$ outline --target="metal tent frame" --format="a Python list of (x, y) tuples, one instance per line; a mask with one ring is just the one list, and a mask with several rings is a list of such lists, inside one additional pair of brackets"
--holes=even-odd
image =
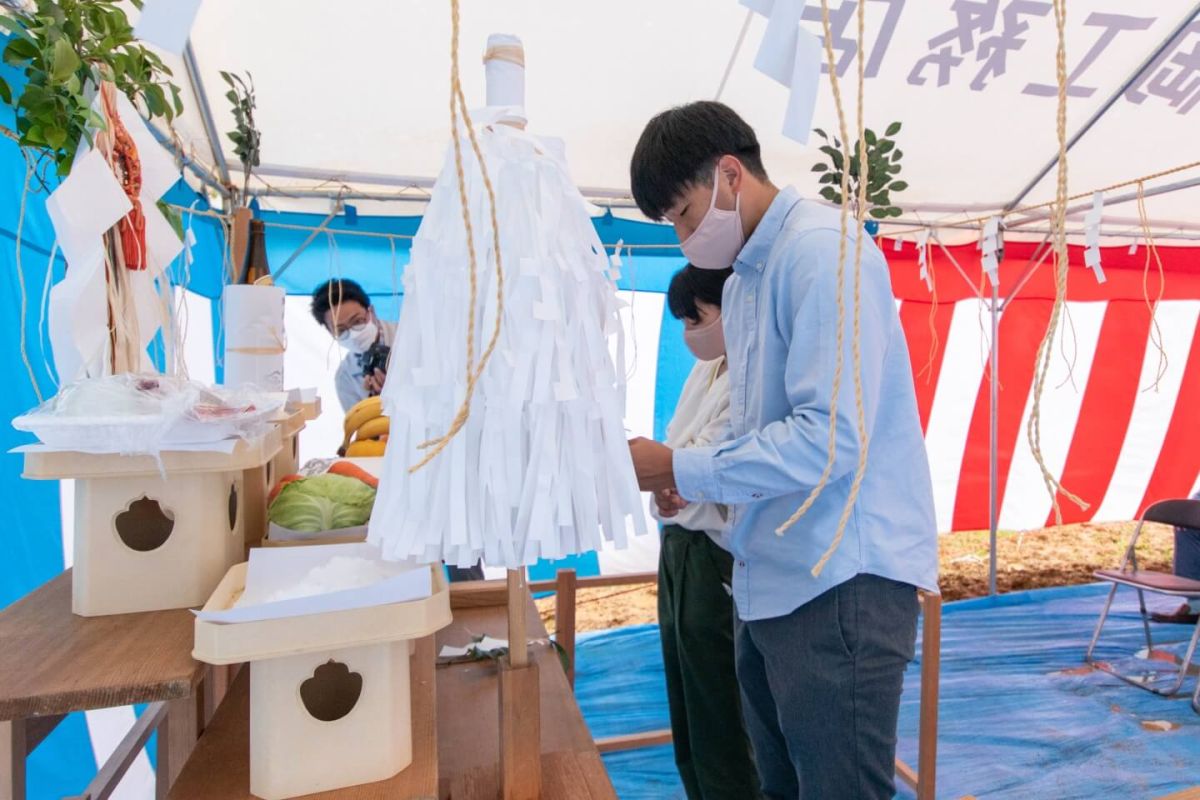
[[(960, 276), (988, 307), (991, 321), (991, 341), (989, 365), (989, 594), (997, 595), (998, 479), (998, 331), (1004, 309), (1016, 297), (1051, 252), (1049, 228), (1030, 226), (1048, 221), (1049, 211), (1038, 211), (1008, 223), (1007, 229), (1045, 236), (1011, 292), (1001, 299), (998, 285), (992, 285), (990, 295), (980, 290), (936, 235), (938, 229), (977, 230), (976, 224), (953, 221), (932, 222), (903, 217), (889, 225), (901, 231), (929, 229), (934, 242), (949, 256)], [(252, 196), (327, 199), (333, 203), (348, 200), (368, 200), (421, 202), (427, 200), (435, 178), (364, 173), (333, 173), (317, 169), (265, 164), (256, 169), (258, 175), (309, 179), (329, 186), (276, 188), (268, 184), (249, 191)], [(183, 151), (175, 137), (152, 122), (149, 126), (157, 139), (207, 187), (228, 201), (233, 194), (232, 180), (195, 55), (189, 43), (183, 55), (188, 80), (197, 101), (212, 159), (212, 167)], [(1123, 95), (1155, 62), (1157, 58), (1185, 34), (1190, 23), (1200, 16), (1200, 2), (1195, 2), (1176, 24), (1066, 142), (1068, 152), (1101, 121)], [(610, 208), (636, 208), (627, 190), (580, 186), (583, 196)], [(996, 214), (1002, 215), (1016, 210), (1023, 199), (1058, 165), (1058, 154), (1053, 155)], [(1154, 238), (1200, 241), (1200, 221), (1181, 221)], [(994, 204), (959, 205), (927, 204), (910, 207), (909, 211), (950, 212), (997, 210)], [(1146, 189), (1143, 198), (1200, 186), (1200, 176)], [(1106, 200), (1108, 207), (1136, 200), (1137, 192), (1128, 192)], [(1091, 206), (1086, 203), (1067, 208), (1068, 216)], [(379, 186), (378, 192), (351, 187), (347, 184)]]

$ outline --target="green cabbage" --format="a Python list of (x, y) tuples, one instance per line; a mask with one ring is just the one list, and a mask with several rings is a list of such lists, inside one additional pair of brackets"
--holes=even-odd
[(358, 479), (334, 474), (322, 474), (294, 481), (284, 486), (269, 507), (269, 520), (282, 527), (303, 532), (321, 532), (363, 525), (369, 520), (377, 491)]

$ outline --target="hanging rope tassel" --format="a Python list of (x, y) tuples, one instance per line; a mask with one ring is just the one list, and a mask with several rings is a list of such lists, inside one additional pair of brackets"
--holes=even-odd
[(928, 323), (931, 339), (927, 362), (918, 375), (924, 377), (926, 384), (930, 383), (934, 374), (934, 366), (940, 343), (936, 323), (936, 317), (938, 309), (938, 297), (935, 272), (932, 263), (932, 250), (927, 242), (923, 245), (926, 249), (926, 267), (929, 278), (931, 299)]
[(807, 513), (827, 485), (836, 459), (837, 435), (836, 417), (842, 377), (845, 318), (844, 290), (849, 208), (849, 152), (848, 135), (834, 53), (828, 0), (822, 0), (822, 18), (826, 56), (841, 138), (847, 149), (843, 155), (844, 159), (841, 180), (841, 203), (839, 249), (837, 269), (837, 309), (836, 360), (833, 378), (830, 405), (830, 426), (826, 464), (817, 483), (795, 513), (775, 530), (776, 534), (781, 536)]
[[(1144, 264), (1142, 285), (1144, 298), (1150, 314), (1151, 327), (1150, 340), (1159, 353), (1159, 360), (1153, 384), (1149, 387), (1157, 391), (1168, 367), (1168, 362), (1161, 330), (1157, 318), (1157, 309), (1164, 293), (1165, 281), (1163, 266), (1154, 241), (1145, 205), (1144, 184), (1140, 181), (1137, 185), (1137, 204), (1140, 224), (1146, 244), (1146, 255)], [(1152, 301), (1149, 294), (1148, 279), (1152, 257), (1157, 266), (1159, 281), (1157, 296)]]
[[(467, 106), (460, 79), (458, 51), (460, 21), (459, 0), (451, 0), (452, 29), (451, 50), (451, 131), (457, 180), (468, 251), (469, 304), (466, 343), (466, 389), (463, 400), (447, 432), (441, 437), (424, 442), (419, 448), (430, 450), (418, 463), (409, 468), (410, 473), (415, 473), (439, 455), (464, 425), (469, 416), (472, 396), (476, 385), (494, 350), (499, 337), (503, 314), (504, 286), (495, 193)], [(477, 260), (463, 164), (461, 144), (458, 133), (458, 118), (460, 109), (473, 152), (479, 164), (489, 203), (497, 277), (497, 307), (495, 324), (489, 341), (477, 365), (473, 366), (477, 288)]]
[(1030, 447), (1052, 501), (1056, 524), (1063, 524), (1058, 495), (1062, 494), (1084, 510), (1090, 507), (1087, 503), (1063, 487), (1047, 467), (1041, 449), (1041, 421), (1040, 412), (1042, 395), (1053, 354), (1053, 341), (1057, 331), (1065, 302), (1067, 286), (1068, 254), (1066, 239), (1066, 208), (1068, 203), (1066, 114), (1067, 96), (1067, 77), (1065, 40), (1066, 0), (1054, 0), (1054, 12), (1057, 31), (1056, 69), (1058, 89), (1056, 129), (1059, 146), (1056, 197), (1052, 210), (1052, 239), (1056, 292), (1051, 317), (1038, 351), (1033, 404), (1027, 430)]
[[(857, 4), (858, 40), (860, 44), (860, 54), (858, 58), (856, 119), (858, 143), (859, 179), (856, 208), (852, 350), (858, 437), (859, 441), (858, 458), (853, 480), (833, 540), (811, 571), (813, 578), (818, 577), (841, 543), (850, 516), (853, 512), (865, 475), (869, 450), (869, 433), (867, 429), (862, 381), (861, 334), (861, 261), (869, 175), (864, 126), (864, 95), (865, 73), (862, 44), (865, 40), (865, 1)], [(843, 356), (839, 347), (839, 364)], [(835, 70), (831, 64), (831, 76)]]

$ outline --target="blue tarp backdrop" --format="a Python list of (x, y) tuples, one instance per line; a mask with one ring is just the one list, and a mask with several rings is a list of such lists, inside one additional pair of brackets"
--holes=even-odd
[[(1165, 699), (1130, 686), (1108, 675), (1079, 669), (1108, 587), (1093, 585), (1031, 591), (945, 604), (943, 613), (937, 797), (972, 796), (1002, 800), (1160, 797), (1195, 785), (1200, 753), (1197, 719), (1185, 698)], [(582, 636), (577, 649), (576, 694), (593, 736), (602, 737), (669, 728), (658, 628), (640, 625)], [(607, 754), (604, 760), (621, 800), (683, 800), (671, 746)], [(1121, 591), (1097, 656), (1111, 661), (1144, 647), (1134, 591)], [(901, 709), (898, 756), (915, 767), (921, 647), (907, 672)], [(1185, 626), (1155, 626), (1156, 647), (1180, 655), (1189, 632)], [(897, 797), (913, 798), (912, 792), (901, 786)]]

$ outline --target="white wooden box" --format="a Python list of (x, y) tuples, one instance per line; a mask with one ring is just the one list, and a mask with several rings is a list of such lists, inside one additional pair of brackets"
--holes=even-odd
[[(410, 664), (413, 640), (429, 635), (451, 622), (448, 586), (440, 569), (432, 569), (433, 595), (423, 600), (253, 622), (227, 624), (196, 619), (194, 658), (213, 665), (250, 661), (250, 792), (264, 800), (278, 800), (388, 779), (408, 767), (412, 759)], [(247, 564), (234, 565), (204, 608), (205, 612), (231, 608), (244, 590)]]
[(274, 430), (258, 439), (238, 442), (232, 453), (169, 451), (161, 454), (165, 478), (153, 457), (77, 453), (37, 449), (26, 452), (24, 477), (34, 479), (75, 479), (72, 608), (77, 615), (95, 616), (197, 606), (204, 603), (230, 566), (244, 558), (244, 528), (248, 502), (244, 472), (266, 464), (279, 450), (279, 432)]
[(280, 428), (282, 443), (280, 450), (272, 461), (272, 468), (268, 488), (272, 487), (282, 478), (299, 471), (299, 436), (306, 426), (308, 412), (304, 406), (294, 406), (290, 404), (277, 422)]

